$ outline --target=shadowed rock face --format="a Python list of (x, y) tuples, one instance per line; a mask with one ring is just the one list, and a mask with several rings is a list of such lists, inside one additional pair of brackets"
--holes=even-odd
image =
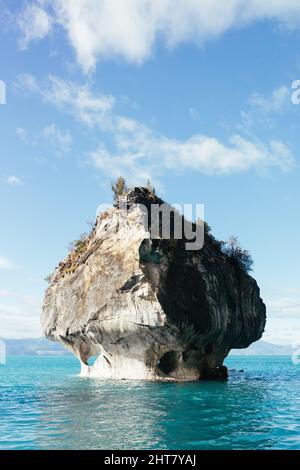
[[(125, 223), (119, 223), (125, 209), (114, 208), (99, 216), (95, 228), (85, 242), (56, 268), (45, 296), (42, 319), (42, 324), (46, 337), (62, 343), (76, 354), (82, 364), (81, 375), (101, 378), (165, 380), (194, 380), (200, 378), (223, 378), (228, 375), (222, 362), (232, 348), (244, 348), (260, 338), (264, 329), (266, 318), (265, 307), (255, 280), (244, 272), (223, 254), (218, 243), (210, 235), (206, 235), (204, 246), (200, 251), (186, 251), (184, 240), (173, 240), (151, 239), (151, 219), (149, 229), (145, 228), (143, 211), (136, 204), (150, 205), (164, 202), (143, 188), (136, 188), (128, 194), (129, 212)], [(93, 366), (87, 365), (88, 358), (95, 355), (99, 356)]]

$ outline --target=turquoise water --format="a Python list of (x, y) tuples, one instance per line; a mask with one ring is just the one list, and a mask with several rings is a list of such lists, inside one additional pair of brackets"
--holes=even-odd
[(293, 365), (289, 357), (231, 357), (226, 363), (231, 370), (228, 382), (205, 382), (174, 384), (125, 381), (115, 382), (81, 378), (77, 376), (78, 370), (77, 360), (72, 357), (9, 357), (6, 365), (0, 365), (0, 449), (198, 449), (300, 449), (300, 366)]

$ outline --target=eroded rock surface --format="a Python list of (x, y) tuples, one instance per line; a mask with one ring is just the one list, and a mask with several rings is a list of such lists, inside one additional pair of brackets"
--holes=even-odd
[[(225, 377), (227, 373), (223, 361), (231, 348), (244, 348), (260, 338), (264, 329), (266, 317), (265, 308), (256, 281), (235, 265), (221, 250), (219, 245), (212, 236), (206, 234), (204, 247), (199, 251), (189, 251), (185, 249), (184, 240), (151, 240), (151, 228), (145, 228), (143, 213), (134, 203), (163, 202), (144, 188), (136, 188), (127, 195), (130, 209), (125, 224), (119, 222), (123, 209), (113, 208), (98, 217), (95, 228), (85, 242), (68, 256), (55, 270), (45, 296), (42, 324), (46, 337), (62, 343), (74, 352), (81, 362), (81, 375), (101, 378), (165, 380), (194, 380), (200, 378), (216, 378)], [(95, 355), (99, 356), (93, 366), (88, 366), (88, 358)]]

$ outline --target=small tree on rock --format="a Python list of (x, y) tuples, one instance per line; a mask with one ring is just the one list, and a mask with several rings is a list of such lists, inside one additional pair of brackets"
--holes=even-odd
[(242, 249), (238, 241), (238, 238), (234, 236), (230, 236), (228, 241), (222, 244), (222, 249), (223, 253), (227, 255), (240, 269), (247, 273), (252, 272), (254, 262), (252, 257), (248, 250)]
[(146, 187), (150, 193), (152, 193), (154, 196), (156, 193), (156, 191), (149, 178), (146, 183)]
[(71, 252), (74, 250), (79, 249), (79, 250), (86, 244), (88, 235), (86, 232), (82, 232), (84, 233), (81, 233), (79, 239), (77, 239), (69, 243), (69, 251)]
[(116, 180), (116, 182), (111, 184), (111, 187), (113, 194), (115, 204), (117, 204), (120, 197), (126, 194), (128, 190), (125, 179), (121, 176)]

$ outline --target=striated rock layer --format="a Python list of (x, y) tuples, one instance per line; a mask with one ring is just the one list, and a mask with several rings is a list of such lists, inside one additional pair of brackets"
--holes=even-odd
[[(96, 225), (89, 237), (56, 268), (45, 296), (42, 319), (42, 325), (47, 338), (62, 343), (80, 359), (82, 376), (119, 379), (188, 380), (225, 377), (227, 373), (223, 361), (231, 348), (245, 348), (262, 336), (266, 319), (266, 312), (256, 281), (245, 273), (222, 252), (218, 243), (211, 235), (206, 234), (204, 246), (200, 251), (189, 251), (185, 249), (184, 240), (151, 240), (151, 223), (148, 230), (143, 222), (143, 211), (131, 203), (163, 203), (158, 198), (143, 188), (136, 188), (127, 195), (130, 209), (125, 224), (119, 222), (123, 208), (112, 208), (98, 217)], [(88, 366), (88, 359), (96, 354), (97, 358), (93, 366)]]

